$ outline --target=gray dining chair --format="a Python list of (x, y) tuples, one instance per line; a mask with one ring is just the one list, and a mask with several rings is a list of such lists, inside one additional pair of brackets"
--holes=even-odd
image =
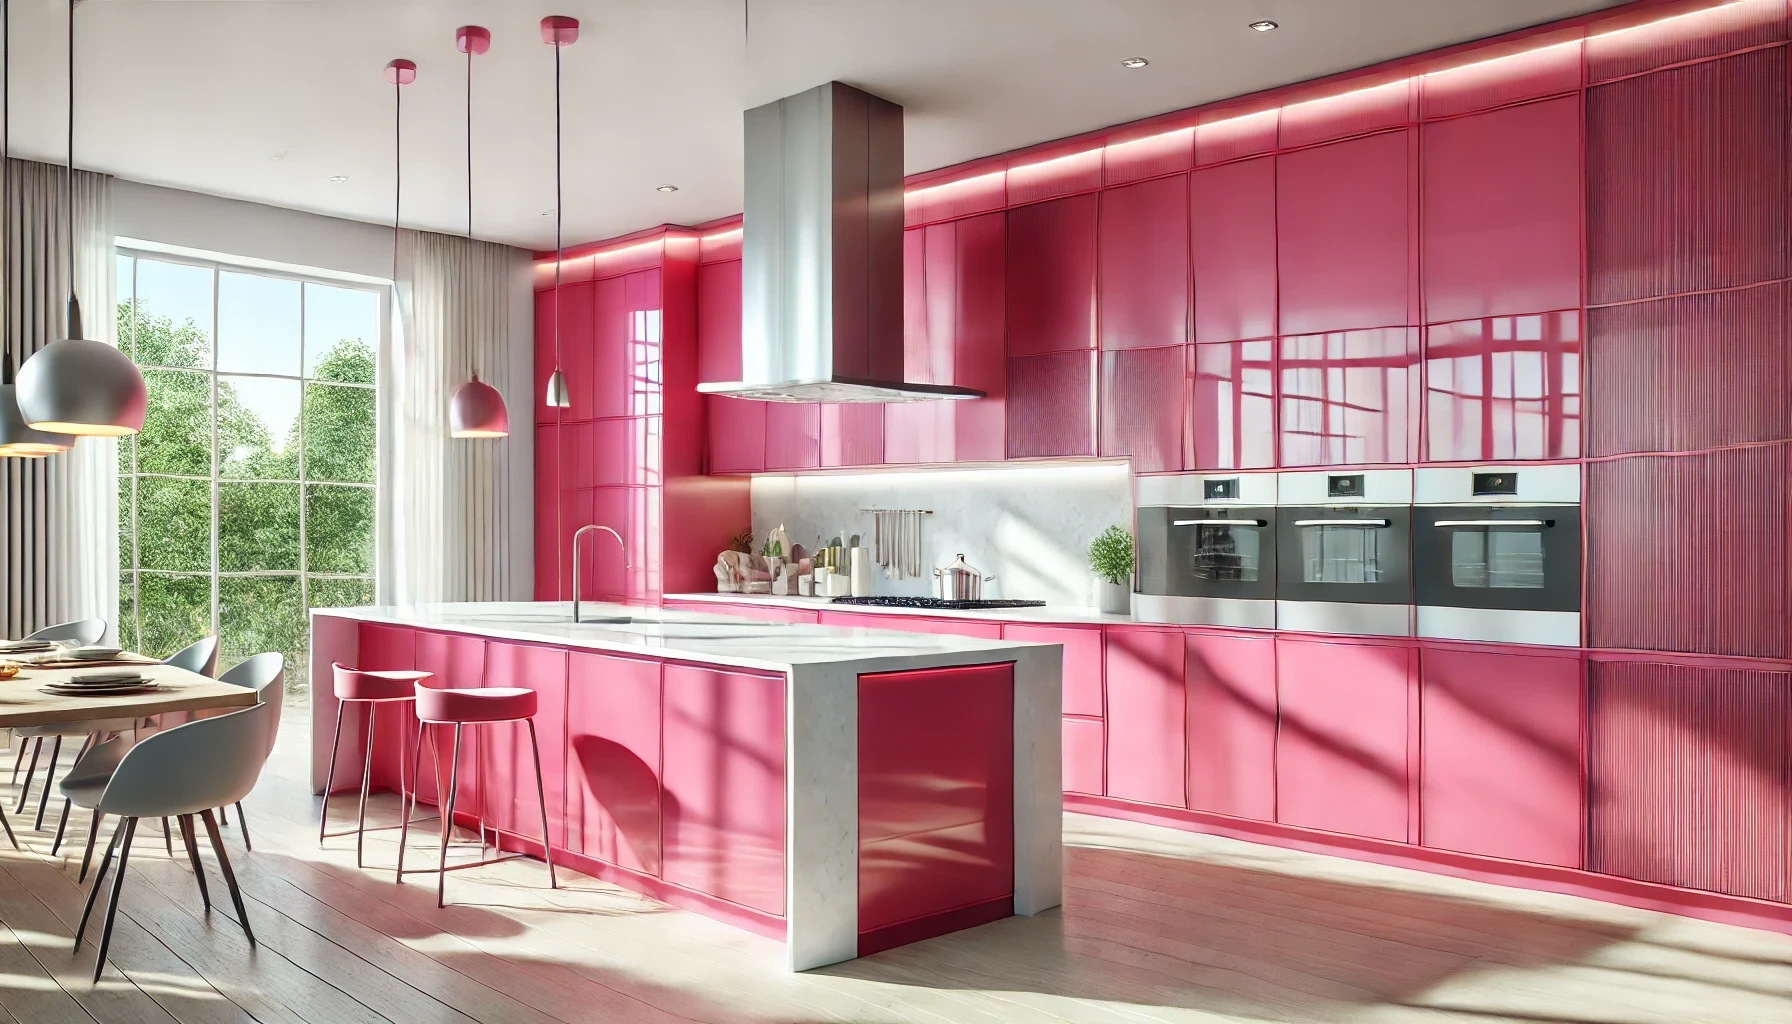
[[(219, 681), (256, 690), (261, 703), (274, 702), (276, 710), (268, 724), (269, 731), (265, 739), (266, 755), (271, 755), (278, 731), (283, 690), (283, 656), (278, 653), (262, 653), (245, 660), (218, 677)], [(65, 820), (70, 803), (80, 804), (74, 795), (78, 792), (92, 792), (110, 780), (125, 755), (137, 743), (129, 735), (120, 735), (91, 748), (69, 772), (62, 785), (65, 798)], [(89, 869), (102, 816), (96, 812), (91, 818), (78, 881), (83, 881)], [(248, 833), (240, 799), (236, 806), (247, 846)], [(172, 832), (163, 818), (165, 842), (171, 843)], [(220, 815), (227, 813), (224, 805), (219, 808)]]
[[(218, 637), (210, 636), (195, 642), (165, 658), (162, 663), (209, 677), (215, 676), (218, 651)], [(64, 837), (70, 806), (66, 796), (52, 847), (52, 856), (58, 853)], [(191, 719), (190, 712), (175, 712), (157, 717), (160, 727), (168, 728)], [(168, 855), (173, 856), (172, 833), (168, 820), (163, 818), (161, 824)], [(77, 765), (90, 754), (89, 748), (98, 743), (100, 737), (90, 736), (89, 742), (77, 758)], [(90, 858), (92, 842), (90, 837), (88, 856)], [(99, 724), (116, 724), (115, 720)], [(111, 730), (119, 733), (125, 730)]]
[[(116, 855), (118, 863), (107, 904), (94, 975), (96, 984), (104, 970), (137, 823), (144, 817), (177, 817), (207, 912), (210, 902), (195, 837), (194, 818), (202, 820), (246, 937), (253, 948), (257, 942), (212, 809), (237, 803), (253, 789), (270, 752), (282, 705), (283, 673), (277, 667), (259, 688), (260, 702), (248, 709), (196, 720), (146, 737), (125, 752), (109, 775), (62, 787), (77, 805), (92, 811), (96, 822), (106, 814), (120, 819), (97, 872), (73, 944), (78, 953), (101, 887)], [(249, 660), (272, 659), (279, 666), (280, 656), (274, 653)]]
[[(30, 762), (24, 785), (20, 790), (14, 813), (24, 813), (36, 771), (46, 737), (53, 741), (47, 773), (52, 776), (59, 759), (62, 740), (65, 736), (92, 736), (131, 727), (134, 723), (128, 720), (108, 720), (74, 725), (52, 725), (14, 729), (14, 740), (33, 739)], [(99, 642), (107, 631), (107, 622), (100, 617), (59, 623), (38, 630), (26, 636), (24, 640), (47, 640), (69, 645), (86, 646)], [(41, 831), (47, 806), (51, 779), (47, 777), (40, 795), (33, 828)], [(11, 780), (15, 782), (25, 755), (25, 744), (19, 743)], [(83, 745), (83, 753), (91, 742)]]

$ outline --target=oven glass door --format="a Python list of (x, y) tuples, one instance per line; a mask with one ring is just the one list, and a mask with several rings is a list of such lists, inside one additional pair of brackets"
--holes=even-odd
[(1418, 603), (1430, 606), (1549, 611), (1578, 611), (1580, 607), (1580, 527), (1578, 506), (1430, 506), (1417, 509), (1418, 533), (1414, 543), (1418, 566)]
[(1281, 508), (1279, 529), (1283, 549), (1279, 599), (1388, 604), (1403, 604), (1411, 602), (1409, 539), (1410, 509), (1402, 507), (1340, 508)]
[(1147, 507), (1138, 509), (1141, 543), (1141, 592), (1169, 596), (1269, 600), (1274, 598), (1276, 578), (1275, 513), (1273, 508), (1218, 507)]

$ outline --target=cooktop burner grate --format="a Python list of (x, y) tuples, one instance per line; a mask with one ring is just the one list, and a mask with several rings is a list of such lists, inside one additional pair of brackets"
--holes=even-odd
[(995, 609), (1045, 606), (1046, 602), (1042, 600), (1018, 600), (996, 599), (960, 600), (930, 597), (882, 596), (852, 597), (834, 597), (831, 603), (849, 605), (927, 609), (964, 610)]

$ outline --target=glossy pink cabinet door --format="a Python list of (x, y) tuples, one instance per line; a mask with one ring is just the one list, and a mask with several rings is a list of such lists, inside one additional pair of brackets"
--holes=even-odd
[[(401, 753), (407, 750), (414, 715), (409, 704), (380, 704), (377, 716), (371, 786), (398, 789)], [(350, 667), (366, 670), (408, 670), (414, 667), (415, 649), (414, 632), (411, 628), (361, 623), (358, 634), (358, 663)], [(345, 777), (351, 779), (357, 789), (365, 748), (365, 726), (369, 704), (349, 705), (344, 716), (341, 753), (337, 769), (338, 786)], [(407, 762), (402, 768), (408, 779), (409, 767)]]
[(1397, 327), (1282, 338), (1280, 357), (1281, 398), (1279, 420), (1281, 466), (1401, 464), (1415, 460), (1418, 448), (1419, 355), (1417, 329)]
[[(432, 685), (461, 689), (475, 689), (484, 685), (485, 642), (482, 638), (418, 630), (415, 640), (415, 668), (435, 674)], [(432, 753), (432, 746), (427, 741), (423, 748), (418, 783), (419, 798), (430, 803), (438, 803), (440, 792), (446, 791), (449, 774), (448, 750), (444, 747)], [(470, 740), (463, 748), (457, 809), (468, 814), (479, 814), (482, 796), (476, 782), (479, 744)], [(436, 771), (437, 766), (440, 770), (439, 790)], [(432, 755), (437, 763), (432, 767)]]
[(667, 881), (772, 914), (784, 914), (785, 758), (785, 681), (780, 678), (668, 663), (662, 673), (663, 876)]
[(1006, 624), (1001, 627), (1001, 638), (1019, 642), (1060, 644), (1063, 648), (1062, 681), (1062, 714), (1100, 718), (1104, 713), (1103, 684), (1104, 643), (1102, 629)]
[(1106, 659), (1107, 749), (1106, 784), (1107, 796), (1179, 807), (1186, 806), (1186, 707), (1184, 681), (1184, 640), (1181, 631), (1117, 627), (1107, 630)]
[[(599, 282), (581, 282), (563, 286), (555, 306), (561, 327), (559, 360), (569, 392), (570, 406), (560, 412), (565, 420), (584, 420), (600, 415), (619, 415), (601, 404), (596, 386), (596, 367), (599, 360), (598, 351), (604, 342), (599, 320), (597, 302)], [(620, 281), (614, 286), (620, 291)]]
[(1277, 820), (1285, 824), (1394, 841), (1409, 841), (1409, 708), (1414, 680), (1414, 652), (1407, 647), (1363, 642), (1324, 642), (1282, 638), (1275, 641), (1279, 719), (1276, 753)]
[(1181, 176), (1173, 176), (1105, 190), (1100, 195), (1098, 252), (1100, 340), (1102, 349), (1155, 349), (1187, 342), (1190, 303), (1188, 182)]
[[(1427, 327), (1425, 349), (1426, 457), (1428, 461), (1488, 461), (1577, 458), (1581, 454), (1582, 434), (1581, 372), (1583, 353), (1579, 311), (1475, 319)], [(1651, 409), (1648, 415), (1658, 423), (1666, 418)]]
[(820, 405), (778, 402), (765, 403), (765, 467), (768, 471), (815, 468), (821, 466), (821, 412)]
[(957, 461), (999, 461), (1005, 458), (1006, 410), (1005, 215), (987, 214), (956, 222), (957, 317), (953, 358), (955, 384), (985, 392), (986, 398), (950, 403), (954, 426), (954, 456)]
[(1063, 788), (1065, 792), (1099, 796), (1104, 794), (1105, 725), (1100, 718), (1067, 717), (1063, 718), (1062, 737), (1062, 759)]
[(560, 499), (560, 469), (562, 428), (550, 424), (536, 426), (534, 440), (534, 495), (533, 510), (534, 598), (539, 601), (555, 601), (564, 598), (560, 583), (562, 557), (558, 542)]
[(741, 373), (741, 261), (732, 260), (699, 265), (696, 272), (698, 376), (700, 383), (738, 381)]
[(1189, 632), (1186, 636), (1186, 659), (1188, 746), (1188, 804), (1189, 808), (1267, 821), (1275, 820), (1276, 686), (1275, 641), (1270, 637), (1246, 637)]
[(705, 396), (705, 407), (708, 420), (708, 468), (711, 473), (750, 473), (766, 470), (766, 437), (767, 409), (772, 403), (716, 396)]
[(568, 774), (567, 841), (571, 847), (591, 858), (657, 876), (661, 868), (660, 732), (661, 728), (660, 665), (656, 662), (576, 652), (569, 655), (567, 765)]
[(1569, 867), (1581, 867), (1582, 827), (1586, 811), (1582, 793), (1581, 739), (1584, 697), (1580, 656), (1529, 656), (1491, 651), (1427, 648), (1421, 652), (1422, 752), (1420, 780), (1421, 843), (1427, 846), (1489, 856)]
[(1093, 348), (1095, 341), (1097, 195), (1087, 194), (1012, 209), (1008, 214), (1008, 237), (1006, 249), (1006, 288), (1009, 356), (1013, 357)]
[(829, 467), (877, 465), (884, 463), (884, 405), (872, 403), (821, 404), (821, 465)]
[(1426, 320), (1439, 322), (1579, 307), (1581, 286), (1581, 132), (1579, 99), (1564, 97), (1424, 125), (1422, 235)]
[[(1010, 664), (860, 675), (858, 685), (859, 933), (1009, 895), (1013, 893), (1013, 673)], [(948, 705), (956, 710), (944, 718), (935, 710)]]
[(1276, 441), (1274, 340), (1259, 340), (1188, 345), (1187, 438), (1183, 447), (1186, 469), (1225, 469), (1274, 467)]
[[(538, 708), (534, 720), (540, 750), (542, 781), (553, 844), (557, 847), (565, 845), (564, 821), (566, 764), (567, 651), (558, 648), (491, 641), (486, 644), (485, 686), (530, 688), (538, 693)], [(483, 745), (485, 780), (490, 795), (485, 807), (487, 823), (533, 839), (541, 834), (540, 806), (537, 798), (535, 765), (526, 723), (486, 725), (465, 730), (467, 736), (478, 733)]]
[(1289, 153), (1277, 157), (1277, 216), (1280, 312), (1279, 333), (1298, 334), (1412, 324), (1411, 214), (1412, 198), (1408, 131), (1396, 131)]
[(546, 386), (555, 362), (555, 341), (554, 330), (557, 307), (555, 291), (549, 290), (534, 292), (534, 337), (533, 384), (529, 404), (533, 411), (533, 421), (539, 423), (555, 422), (556, 410), (545, 403)]
[(1194, 341), (1213, 342), (1272, 337), (1276, 330), (1276, 255), (1275, 164), (1271, 157), (1201, 169), (1190, 175), (1190, 225), (1194, 288)]

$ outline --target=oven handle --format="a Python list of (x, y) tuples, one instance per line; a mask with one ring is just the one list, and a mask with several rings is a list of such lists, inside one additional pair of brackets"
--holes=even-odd
[(1532, 527), (1553, 527), (1555, 521), (1536, 519), (1524, 520), (1502, 519), (1484, 519), (1482, 520), (1440, 520), (1432, 524), (1436, 527), (1443, 528), (1461, 527), (1466, 528), (1496, 527), (1503, 526)]
[(1351, 526), (1385, 528), (1390, 525), (1390, 521), (1386, 519), (1301, 519), (1293, 521), (1293, 525), (1299, 527), (1328, 526)]
[(1262, 528), (1268, 525), (1267, 520), (1255, 519), (1194, 519), (1173, 521), (1171, 526), (1246, 526)]

